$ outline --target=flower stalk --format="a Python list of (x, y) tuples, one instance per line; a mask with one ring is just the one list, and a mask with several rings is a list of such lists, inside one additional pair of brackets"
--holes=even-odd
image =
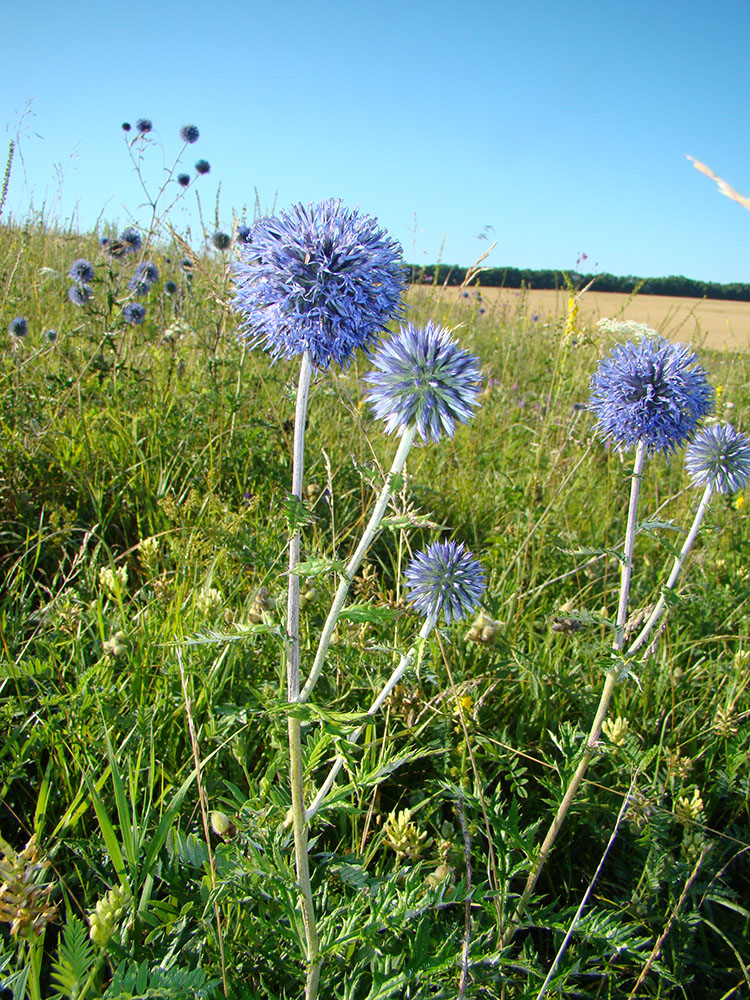
[(367, 550), (375, 537), (390, 499), (393, 480), (401, 473), (412, 445), (416, 432), (416, 425), (412, 425), (403, 433), (389, 473), (382, 488), (368, 523), (357, 547), (343, 573), (319, 640), (315, 658), (309, 676), (298, 698), (301, 703), (307, 701), (322, 671), (333, 634), (339, 617), (354, 578)]
[(515, 913), (502, 938), (502, 945), (507, 946), (512, 941), (552, 848), (595, 752), (616, 684), (621, 674), (622, 660), (620, 655), (623, 647), (630, 586), (632, 575), (632, 566), (640, 485), (647, 451), (645, 443), (639, 440), (636, 450), (632, 479), (623, 560), (621, 566), (621, 580), (613, 652), (617, 658), (616, 662), (607, 672), (598, 707), (579, 763), (567, 786), (565, 793), (538, 853), (518, 902)]
[[(304, 813), (303, 770), (301, 743), (301, 721), (290, 714), (288, 720), (288, 736), (290, 760), (290, 778), (296, 872), (305, 932), (307, 975), (305, 999), (316, 1000), (320, 971), (320, 955), (309, 870), (307, 833)], [(287, 613), (286, 667), (287, 677), (287, 699), (289, 704), (296, 703), (299, 695), (299, 606), (300, 580), (295, 570), (300, 561), (300, 529), (295, 527), (289, 540), (289, 567)], [(307, 408), (312, 372), (312, 361), (309, 351), (304, 351), (301, 363), (295, 413), (292, 480), (292, 496), (301, 501), (304, 466), (304, 443)]]

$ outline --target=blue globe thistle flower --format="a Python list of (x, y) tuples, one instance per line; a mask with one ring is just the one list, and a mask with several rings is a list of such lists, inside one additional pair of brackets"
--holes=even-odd
[(177, 176), (177, 181), (180, 186), (185, 187), (189, 186), (190, 182), (190, 176), (185, 173), (179, 173)]
[(137, 279), (145, 281), (151, 284), (158, 282), (159, 278), (159, 273), (157, 265), (152, 262), (144, 262), (139, 263), (134, 272), (134, 275)]
[(109, 237), (105, 236), (103, 236), (99, 238), (99, 243), (101, 247), (105, 248), (109, 245), (110, 241)]
[(127, 252), (136, 252), (142, 248), (142, 237), (134, 227), (127, 227), (120, 235), (119, 240), (125, 244)]
[(660, 337), (645, 337), (636, 342), (631, 341), (618, 345), (600, 363), (590, 382), (591, 394), (588, 407), (597, 417), (597, 429), (603, 440), (611, 440), (619, 450), (625, 450), (643, 441), (650, 455), (656, 452), (673, 452), (691, 436), (699, 423), (713, 408), (714, 392), (708, 382), (705, 370), (697, 362), (697, 355), (687, 345), (671, 343)]
[(128, 324), (133, 325), (140, 325), (144, 322), (146, 311), (144, 306), (139, 303), (127, 303), (122, 311), (123, 317)]
[(448, 625), (452, 620), (460, 620), (475, 612), (479, 606), (485, 587), (485, 574), (480, 564), (465, 547), (463, 543), (449, 542), (434, 542), (425, 550), (416, 554), (406, 569), (405, 580), (409, 591), (407, 596), (421, 615), (438, 617), (441, 611)]
[(86, 259), (81, 258), (75, 260), (72, 264), (68, 272), (70, 277), (75, 281), (81, 284), (93, 281), (95, 273), (93, 264)]
[(401, 246), (378, 227), (375, 219), (346, 208), (334, 199), (314, 205), (298, 205), (276, 217), (263, 218), (254, 224), (245, 243), (240, 248), (240, 261), (233, 266), (236, 292), (232, 305), (242, 314), (241, 335), (252, 346), (261, 345), (276, 358), (290, 358), (310, 350), (313, 365), (326, 369), (332, 360), (344, 367), (357, 347), (366, 349), (400, 309), (406, 273), (401, 261)]
[(121, 127), (124, 132), (129, 132), (131, 129), (131, 124), (127, 121), (122, 123)]
[(482, 386), (482, 378), (479, 360), (459, 346), (447, 329), (429, 322), (423, 328), (416, 328), (411, 324), (401, 327), (399, 332), (381, 345), (373, 359), (375, 370), (365, 376), (365, 381), (372, 385), (366, 396), (376, 416), (385, 421), (387, 433), (402, 432), (414, 422), (423, 441), (438, 441), (445, 432), (450, 438), (454, 435), (456, 422), (468, 422), (479, 403), (478, 397)]
[(17, 316), (9, 323), (8, 332), (10, 335), (20, 339), (24, 338), (27, 334), (28, 328), (27, 320), (21, 316)]
[(68, 298), (75, 306), (82, 306), (90, 301), (93, 293), (91, 287), (86, 284), (75, 284), (68, 289)]
[(151, 120), (147, 119), (138, 119), (136, 122), (136, 127), (139, 132), (144, 135), (152, 131), (153, 126)]
[(199, 138), (200, 133), (196, 126), (191, 124), (182, 126), (179, 133), (180, 137), (185, 143), (192, 144), (196, 142)]
[(214, 247), (222, 251), (228, 248), (231, 244), (231, 237), (227, 234), (217, 230), (212, 237), (212, 243)]
[(178, 287), (176, 283), (172, 280), (167, 280), (164, 285), (164, 290), (168, 295), (172, 295), (176, 294)]
[(147, 295), (151, 289), (151, 283), (143, 279), (140, 279), (134, 276), (128, 283), (128, 287), (131, 293), (137, 297), (142, 297)]
[(195, 168), (198, 174), (204, 175), (209, 173), (211, 168), (210, 164), (207, 160), (203, 159), (199, 159), (195, 164)]
[(189, 258), (185, 257), (181, 259), (179, 264), (180, 268), (185, 271), (191, 271), (193, 267), (193, 261)]
[(702, 486), (711, 485), (717, 493), (734, 493), (743, 489), (750, 477), (750, 443), (745, 435), (739, 432), (729, 423), (708, 425), (700, 430), (686, 452), (685, 467), (694, 484)]
[(58, 333), (53, 329), (47, 329), (43, 335), (45, 340), (50, 343), (55, 343), (57, 339)]
[(245, 224), (239, 224), (237, 232), (237, 237), (238, 241), (243, 243), (246, 242), (250, 235), (251, 230), (250, 227)]

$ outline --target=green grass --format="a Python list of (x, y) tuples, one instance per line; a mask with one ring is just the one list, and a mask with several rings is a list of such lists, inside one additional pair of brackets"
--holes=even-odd
[[(287, 809), (285, 688), (280, 643), (295, 368), (241, 349), (227, 305), (229, 283), (218, 254), (198, 260), (191, 282), (177, 267), (184, 250), (164, 244), (155, 254), (163, 279), (149, 296), (144, 327), (122, 326), (115, 302), (127, 284), (128, 264), (107, 265), (94, 238), (54, 231), (33, 220), (23, 227), (0, 226), (0, 723), (0, 831), (8, 846), (20, 852), (33, 833), (46, 868), (25, 869), (59, 911), (41, 934), (1, 934), (0, 970), (9, 997), (221, 996), (222, 958), (232, 998), (298, 997), (305, 983)], [(332, 801), (311, 829), (312, 878), (324, 956), (321, 996), (361, 1000), (457, 996), (466, 937), (470, 997), (534, 998), (605, 848), (631, 781), (635, 795), (553, 982), (554, 995), (627, 998), (662, 933), (668, 931), (636, 997), (750, 996), (750, 821), (748, 787), (750, 532), (746, 506), (715, 502), (655, 652), (616, 691), (611, 715), (630, 722), (624, 746), (603, 743), (546, 867), (522, 929), (504, 952), (497, 943), (587, 734), (609, 659), (631, 467), (592, 436), (592, 417), (580, 408), (604, 345), (591, 336), (563, 352), (560, 329), (533, 324), (521, 309), (514, 315), (477, 314), (455, 333), (481, 359), (488, 382), (480, 412), (453, 440), (412, 450), (394, 513), (423, 516), (472, 548), (488, 572), (486, 612), (504, 624), (494, 645), (471, 643), (458, 625), (437, 638), (350, 755)], [(309, 796), (420, 623), (403, 599), (402, 574), (409, 553), (441, 532), (420, 522), (384, 531), (371, 550), (356, 599), (396, 611), (394, 622), (341, 623), (303, 730)], [(345, 375), (331, 372), (316, 380), (310, 403), (306, 479), (313, 518), (303, 535), (303, 555), (343, 559), (351, 552), (395, 447), (362, 405), (367, 359), (360, 356)], [(648, 463), (640, 520), (658, 511), (659, 523), (638, 535), (631, 609), (653, 602), (697, 501), (678, 459)], [(750, 367), (744, 354), (702, 358), (738, 426), (746, 421)], [(308, 669), (337, 579), (327, 573), (303, 583), (302, 666)], [(105, 947), (89, 942), (87, 916), (122, 881), (131, 893)], [(67, 301), (67, 268), (80, 255), (98, 261), (94, 305), (78, 310)], [(184, 693), (188, 694), (208, 806), (232, 819), (226, 839), (204, 833)], [(15, 314), (27, 317), (30, 334), (15, 351), (5, 330)], [(426, 294), (412, 318), (451, 321)], [(695, 822), (685, 822), (685, 805), (697, 788), (704, 804)], [(126, 569), (127, 585), (108, 591), (100, 573)], [(263, 586), (277, 603), (259, 624), (257, 597)], [(404, 809), (412, 813), (401, 843), (392, 830)], [(170, 277), (180, 285), (173, 299), (161, 290)], [(37, 913), (48, 898), (38, 891), (29, 907)]]

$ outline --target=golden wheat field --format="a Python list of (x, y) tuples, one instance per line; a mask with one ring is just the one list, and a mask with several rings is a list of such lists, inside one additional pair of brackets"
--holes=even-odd
[[(624, 294), (597, 292), (593, 289), (582, 294), (579, 300), (580, 322), (591, 325), (603, 317), (631, 320), (648, 324), (672, 340), (718, 349), (750, 350), (750, 302), (644, 295), (632, 297)], [(434, 288), (413, 286), (409, 293), (411, 300), (426, 298), (439, 303), (446, 309), (445, 321), (456, 323), (471, 310), (484, 308), (488, 316), (504, 310), (508, 315), (521, 314), (538, 317), (537, 322), (548, 322), (566, 314), (568, 306), (568, 290), (518, 290), (488, 287), (468, 289), (468, 298), (458, 287)]]

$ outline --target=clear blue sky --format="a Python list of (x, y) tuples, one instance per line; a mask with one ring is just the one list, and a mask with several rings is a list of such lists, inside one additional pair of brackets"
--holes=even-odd
[[(194, 122), (202, 136), (186, 153), (186, 168), (204, 156), (213, 168), (198, 186), (210, 227), (219, 183), (222, 228), (258, 195), (263, 208), (336, 197), (372, 215), (402, 244), (407, 261), (434, 262), (444, 239), (443, 261), (468, 265), (489, 245), (482, 232), (498, 243), (487, 264), (538, 267), (572, 267), (583, 250), (592, 269), (647, 276), (675, 274), (720, 281), (750, 281), (750, 212), (727, 199), (684, 158), (687, 153), (706, 163), (743, 194), (750, 195), (749, 51), (750, 7), (746, 0), (597, 2), (390, 0), (271, 0), (98, 3), (82, 4), (28, 0), (9, 6), (2, 18), (7, 43), (0, 61), (0, 127), (13, 139), (29, 99), (33, 112), (23, 119), (6, 211), (23, 218), (32, 203), (89, 229), (99, 216), (122, 223), (146, 218), (119, 124), (150, 117), (169, 159), (177, 153), (179, 126)], [(177, 229), (194, 222), (195, 194), (190, 192), (172, 219)], [(162, 155), (152, 148), (144, 172), (151, 182), (158, 180)]]

